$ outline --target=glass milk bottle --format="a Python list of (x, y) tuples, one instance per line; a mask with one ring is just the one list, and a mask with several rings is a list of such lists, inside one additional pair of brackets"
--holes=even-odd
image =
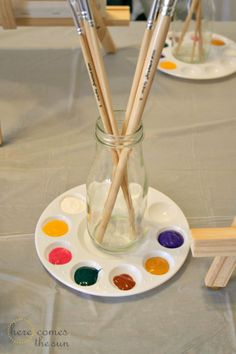
[(214, 3), (213, 0), (178, 0), (172, 24), (172, 32), (171, 36), (172, 40), (172, 54), (179, 60), (188, 63), (202, 63), (206, 61), (210, 52), (212, 36), (212, 29), (215, 11)]
[[(125, 250), (141, 239), (143, 235), (143, 218), (146, 207), (147, 199), (147, 180), (142, 151), (143, 129), (142, 125), (134, 134), (126, 136), (121, 136), (115, 137), (104, 132), (102, 121), (98, 118), (95, 131), (96, 143), (96, 154), (88, 176), (86, 185), (87, 189), (87, 225), (88, 231), (95, 244), (108, 251), (117, 252)], [(119, 190), (114, 207), (105, 232), (102, 238), (98, 240), (96, 236), (100, 224), (103, 217), (104, 206), (115, 171), (118, 157), (124, 147), (129, 149), (129, 156), (126, 167), (122, 185)], [(122, 120), (120, 119), (124, 114), (123, 110), (116, 112), (118, 125), (121, 130)]]

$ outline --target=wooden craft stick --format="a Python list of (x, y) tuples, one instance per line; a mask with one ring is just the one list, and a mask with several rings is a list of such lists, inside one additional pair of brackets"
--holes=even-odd
[(193, 0), (189, 11), (187, 16), (183, 25), (182, 31), (175, 50), (175, 54), (178, 54), (178, 52), (181, 46), (184, 39), (186, 33), (189, 27), (189, 25), (191, 21), (193, 15), (197, 5), (200, 0)]
[[(158, 25), (155, 29), (151, 40), (139, 83), (127, 130), (127, 135), (134, 133), (140, 124), (141, 119), (145, 106), (148, 95), (150, 91), (153, 80), (166, 38), (175, 6), (177, 0), (166, 0), (163, 2), (158, 21)], [(98, 228), (96, 237), (99, 242), (102, 242), (106, 228), (110, 219), (117, 196), (124, 174), (130, 149), (124, 148), (121, 153), (119, 158), (119, 162), (116, 168), (116, 172), (112, 182), (106, 202), (104, 207), (102, 220)]]
[(205, 285), (208, 287), (215, 288), (219, 288), (226, 287), (227, 284), (236, 266), (236, 256), (225, 257), (221, 256), (223, 257), (215, 257), (211, 265), (205, 278)]
[(107, 53), (115, 53), (116, 51), (116, 47), (114, 42), (102, 16), (97, 6), (96, 1), (97, 0), (91, 0), (92, 11), (93, 11), (98, 37), (102, 45)]
[[(216, 288), (221, 288), (226, 286), (233, 272), (236, 267), (236, 254), (233, 256), (227, 257), (221, 256), (223, 257), (215, 257), (211, 265), (205, 278), (205, 284), (207, 287)], [(234, 218), (234, 220), (232, 224), (233, 227), (236, 227), (236, 218)]]
[(191, 229), (192, 239), (191, 249), (194, 257), (201, 257), (224, 256), (230, 256), (236, 254), (236, 227), (226, 227), (224, 228), (207, 228)]
[(142, 41), (140, 49), (137, 63), (134, 77), (131, 89), (127, 106), (126, 111), (126, 113), (122, 128), (122, 134), (123, 136), (126, 132), (126, 131), (130, 117), (131, 112), (134, 102), (135, 97), (137, 92), (138, 82), (139, 82), (143, 67), (151, 39), (153, 31), (153, 27), (159, 10), (160, 4), (160, 0), (154, 0), (149, 14), (146, 27)]
[(12, 4), (11, 0), (0, 0), (0, 15), (2, 19), (2, 25), (4, 29), (15, 29), (16, 27), (16, 23), (13, 10)]

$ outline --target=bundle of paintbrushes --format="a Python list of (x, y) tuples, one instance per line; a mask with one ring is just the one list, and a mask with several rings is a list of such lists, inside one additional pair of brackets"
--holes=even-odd
[[(112, 106), (110, 89), (106, 72), (97, 37), (96, 28), (93, 16), (93, 1), (85, 0), (69, 0), (71, 7), (77, 31), (79, 35), (81, 47), (96, 100), (99, 112), (103, 125), (104, 132), (115, 138), (125, 140), (125, 138), (131, 136), (137, 132), (140, 126), (145, 106), (151, 87), (169, 28), (171, 20), (177, 0), (154, 0), (151, 8), (143, 38), (134, 78), (122, 127), (119, 129)], [(95, 235), (94, 238), (98, 244), (102, 245), (118, 194), (120, 195), (120, 187), (127, 208), (130, 225), (130, 240), (135, 240), (137, 231), (137, 219), (135, 202), (132, 196), (128, 170), (128, 166), (132, 152), (132, 148), (128, 145), (124, 143), (119, 145), (118, 149), (111, 149), (113, 168), (111, 182), (105, 197), (98, 223), (94, 231)], [(90, 210), (88, 210), (88, 225), (91, 219)]]
[[(173, 54), (178, 58), (191, 63), (196, 62), (200, 62), (204, 60), (203, 38), (202, 35), (202, 0), (193, 0), (191, 4), (187, 15), (184, 21), (180, 34), (174, 33), (173, 38), (173, 43), (177, 42), (173, 50)], [(191, 21), (193, 24), (194, 30), (190, 31)]]

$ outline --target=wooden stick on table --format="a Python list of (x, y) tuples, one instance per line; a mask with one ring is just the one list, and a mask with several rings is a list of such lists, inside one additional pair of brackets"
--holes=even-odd
[(200, 228), (191, 230), (192, 235), (192, 239), (191, 250), (194, 257), (210, 257), (215, 256), (210, 268), (205, 278), (205, 286), (213, 288), (220, 288), (226, 286), (236, 266), (236, 217), (233, 222), (231, 227), (221, 228)]
[[(155, 74), (156, 70), (167, 35), (175, 6), (177, 0), (164, 0), (158, 19), (158, 26), (155, 27), (142, 72), (137, 91), (126, 134), (133, 134), (138, 127), (141, 121), (142, 116)], [(124, 148), (121, 153), (119, 158), (119, 162), (117, 166), (115, 175), (112, 182), (107, 199), (105, 203), (102, 220), (98, 228), (96, 237), (97, 237), (98, 242), (102, 242), (117, 196), (124, 174), (130, 150), (129, 148)]]
[(203, 228), (191, 229), (192, 237), (192, 242), (191, 247), (192, 253), (194, 257), (206, 257), (221, 256), (225, 256), (236, 255), (236, 227), (225, 227), (223, 228)]

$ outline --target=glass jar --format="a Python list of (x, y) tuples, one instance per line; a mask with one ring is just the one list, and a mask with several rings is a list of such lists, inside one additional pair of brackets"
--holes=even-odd
[[(87, 228), (89, 233), (95, 244), (101, 247), (105, 250), (114, 252), (119, 251), (123, 251), (136, 243), (143, 237), (143, 218), (146, 207), (148, 185), (142, 150), (143, 130), (142, 126), (133, 134), (126, 136), (120, 136), (116, 137), (105, 132), (100, 118), (97, 118), (95, 133), (96, 141), (96, 154), (88, 176), (86, 185), (87, 191)], [(105, 232), (102, 239), (97, 240), (96, 233), (103, 216), (104, 204), (105, 204), (115, 171), (115, 167), (121, 151), (124, 147), (129, 149), (129, 156), (122, 185), (119, 190), (111, 216)], [(123, 111), (117, 111), (116, 114), (119, 131), (121, 131), (124, 113)], [(127, 201), (127, 192), (130, 199)]]
[(172, 53), (174, 57), (179, 60), (188, 63), (203, 63), (208, 59), (210, 52), (212, 36), (214, 15), (215, 13), (214, 0), (178, 0), (172, 24)]

